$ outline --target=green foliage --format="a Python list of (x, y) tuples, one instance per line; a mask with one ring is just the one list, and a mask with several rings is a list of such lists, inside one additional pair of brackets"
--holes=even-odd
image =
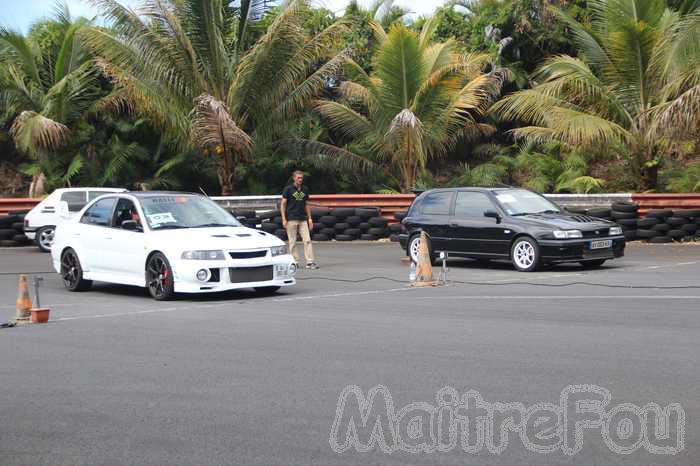
[(697, 111), (700, 100), (700, 49), (697, 45), (700, 40), (700, 15), (682, 16), (667, 9), (663, 0), (598, 0), (589, 4), (594, 18), (590, 27), (577, 21), (561, 10), (557, 13), (572, 29), (579, 56), (560, 55), (549, 58), (534, 75), (537, 83), (532, 89), (523, 90), (507, 96), (494, 107), (495, 113), (505, 120), (530, 125), (513, 129), (514, 136), (532, 141), (557, 141), (584, 149), (621, 144), (626, 147), (631, 156), (631, 171), (635, 174), (637, 189), (654, 189), (657, 184), (656, 175), (664, 157), (674, 149), (675, 141), (686, 138), (697, 126)]
[(700, 192), (700, 163), (692, 163), (685, 167), (680, 166), (676, 166), (662, 172), (660, 177), (666, 189), (667, 190), (673, 192)]
[(454, 42), (431, 43), (432, 26), (427, 23), (419, 34), (400, 24), (396, 24), (387, 31), (376, 25), (378, 45), (372, 61), (374, 72), (368, 75), (355, 61), (348, 61), (346, 75), (350, 79), (340, 84), (340, 101), (323, 100), (315, 107), (328, 126), (346, 146), (343, 150), (314, 144), (308, 147), (344, 160), (351, 165), (386, 169), (391, 177), (398, 182), (402, 191), (406, 192), (413, 187), (418, 175), (426, 168), (428, 160), (438, 157), (453, 148), (459, 140), (472, 138), (489, 131), (490, 127), (477, 120), (486, 110), (499, 93), (505, 75), (497, 71), (487, 74), (481, 72), (489, 57), (482, 55), (462, 55), (457, 52)]

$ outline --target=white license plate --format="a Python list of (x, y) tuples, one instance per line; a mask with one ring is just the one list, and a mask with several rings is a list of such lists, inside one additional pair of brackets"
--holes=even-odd
[(610, 248), (612, 245), (612, 240), (601, 240), (597, 241), (592, 241), (590, 244), (590, 249), (599, 249)]

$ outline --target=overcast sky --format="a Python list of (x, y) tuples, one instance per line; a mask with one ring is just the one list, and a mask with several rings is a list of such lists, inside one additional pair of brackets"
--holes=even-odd
[[(0, 0), (0, 24), (26, 32), (29, 25), (33, 22), (43, 17), (50, 16), (57, 0)], [(443, 4), (445, 0), (396, 0), (395, 4), (405, 7), (414, 13), (420, 15), (431, 13), (437, 6)], [(98, 13), (92, 8), (87, 0), (65, 0), (73, 16), (80, 16), (93, 17)], [(314, 4), (323, 6), (335, 12), (342, 12), (349, 0), (312, 0)], [(137, 5), (139, 0), (120, 0), (121, 3), (133, 6)], [(361, 0), (361, 4), (369, 5), (372, 0)]]

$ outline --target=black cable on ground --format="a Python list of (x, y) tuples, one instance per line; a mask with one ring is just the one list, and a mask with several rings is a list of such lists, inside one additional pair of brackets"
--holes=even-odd
[[(497, 283), (489, 282), (476, 282), (466, 281), (448, 280), (448, 283), (481, 286), (502, 286), (523, 285), (545, 287), (565, 287), (578, 285), (607, 288), (636, 289), (653, 289), (666, 290), (689, 289), (700, 289), (700, 285), (696, 286), (689, 285), (687, 286), (666, 286), (644, 285), (620, 285), (585, 282), (573, 282), (557, 284), (512, 281), (514, 282), (501, 282)], [(388, 277), (380, 276), (375, 276), (357, 280), (345, 279), (339, 279), (324, 277), (315, 277), (297, 278), (297, 280), (317, 280), (348, 283), (361, 283), (376, 280), (384, 280), (402, 284), (406, 284), (408, 282)]]
[(57, 272), (53, 271), (30, 271), (28, 272), (0, 272), (0, 276), (15, 275), (28, 275), (47, 274), (54, 274)]

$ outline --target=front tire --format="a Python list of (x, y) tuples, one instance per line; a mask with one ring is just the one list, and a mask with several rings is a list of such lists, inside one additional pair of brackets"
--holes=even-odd
[(531, 272), (536, 270), (540, 265), (540, 255), (539, 246), (535, 240), (529, 237), (521, 237), (514, 242), (511, 249), (511, 260), (516, 270), (523, 272)]
[(88, 290), (92, 284), (92, 280), (85, 280), (83, 277), (83, 270), (76, 252), (72, 249), (69, 248), (64, 251), (61, 256), (61, 274), (65, 288), (70, 291), (75, 292)]
[[(410, 238), (407, 247), (407, 253), (413, 262), (417, 264), (418, 262), (418, 257), (420, 252), (421, 234), (416, 234)], [(431, 260), (432, 265), (435, 261), (435, 256), (433, 252), (432, 245), (430, 244), (430, 240), (428, 240), (428, 248), (429, 256)]]
[(40, 251), (45, 252), (50, 252), (54, 241), (55, 227), (51, 226), (46, 226), (39, 229), (36, 234), (36, 243)]
[(149, 257), (146, 266), (146, 286), (151, 296), (156, 300), (160, 301), (172, 299), (174, 295), (174, 279), (171, 267), (166, 257), (161, 253), (155, 253)]

